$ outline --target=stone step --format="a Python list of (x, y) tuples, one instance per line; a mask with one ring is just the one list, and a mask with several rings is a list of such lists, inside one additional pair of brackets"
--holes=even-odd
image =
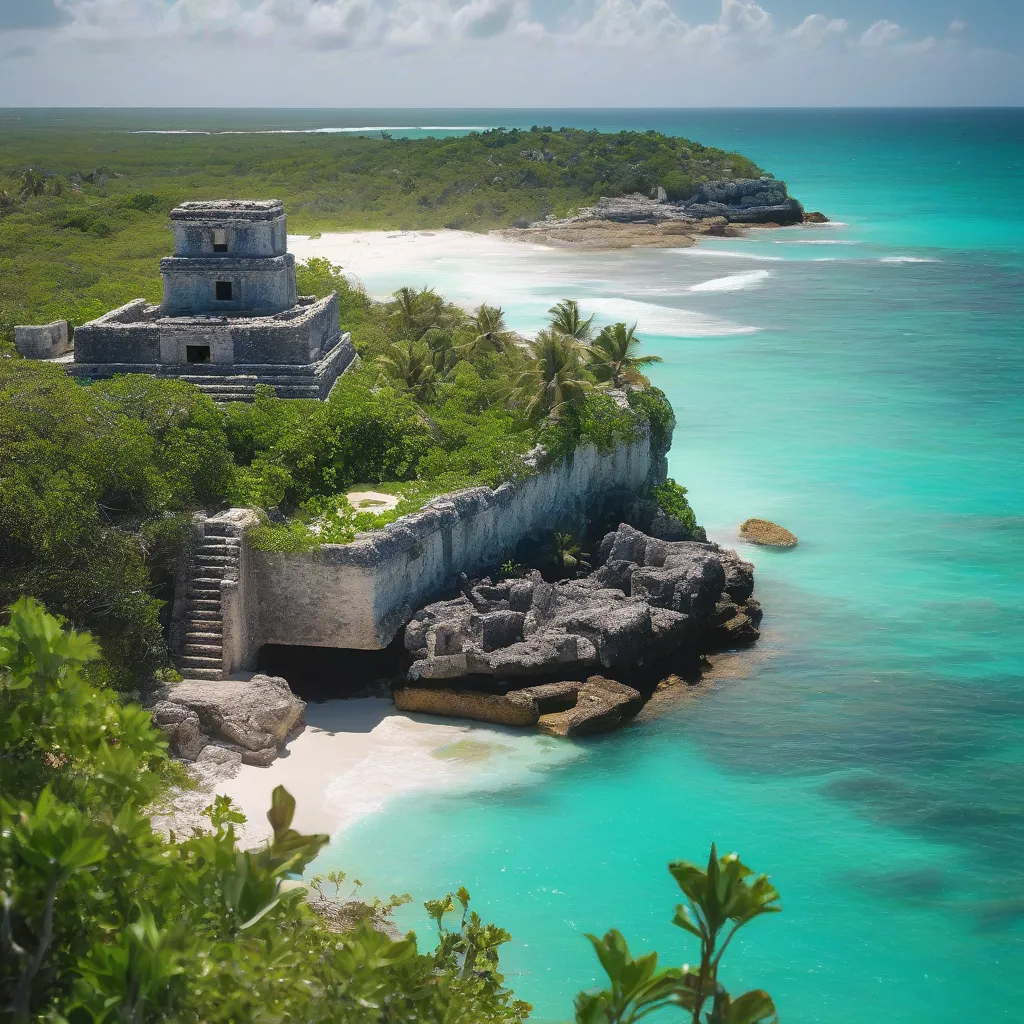
[(211, 669), (223, 671), (223, 659), (220, 657), (215, 657), (195, 655), (187, 655), (181, 659), (181, 665), (183, 669)]
[(198, 609), (191, 606), (188, 610), (188, 615), (190, 623), (207, 622), (221, 623), (222, 619), (222, 611), (219, 609)]
[(186, 642), (183, 649), (185, 656), (190, 657), (196, 656), (222, 659), (223, 655), (223, 648), (220, 644)]
[(225, 565), (237, 561), (237, 558), (233, 555), (224, 554), (219, 551), (208, 551), (202, 548), (195, 556), (194, 561), (200, 565), (209, 566)]
[(219, 618), (221, 611), (221, 601), (216, 599), (190, 598), (188, 601), (188, 607), (190, 614), (197, 612), (215, 613)]
[(222, 643), (223, 637), (222, 623), (199, 622), (197, 623), (187, 623), (185, 631), (185, 642), (201, 642)]
[(223, 669), (208, 669), (204, 668), (188, 667), (182, 664), (181, 671), (184, 678), (189, 679), (217, 681), (224, 679)]

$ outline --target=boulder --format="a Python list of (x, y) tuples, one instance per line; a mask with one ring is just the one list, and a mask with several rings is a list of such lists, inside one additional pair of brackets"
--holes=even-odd
[(591, 676), (579, 688), (574, 706), (568, 709), (544, 714), (539, 718), (538, 725), (541, 731), (551, 736), (574, 737), (608, 731), (617, 728), (636, 715), (643, 703), (641, 693), (631, 687), (601, 676)]
[(245, 681), (237, 680), (213, 682), (188, 681), (163, 685), (152, 695), (150, 704), (154, 722), (166, 732), (175, 754), (189, 760), (198, 760), (212, 742), (237, 750), (243, 763), (265, 766), (278, 757), (278, 749), (288, 737), (302, 726), (305, 703), (295, 696), (284, 679), (258, 674)]
[(822, 213), (816, 211), (814, 212), (805, 212), (804, 217), (804, 223), (818, 224), (829, 223), (829, 218)]
[(797, 546), (798, 539), (792, 532), (776, 524), (766, 520), (753, 518), (745, 521), (740, 527), (740, 534), (743, 539), (758, 545), (782, 548), (793, 548)]
[(170, 701), (160, 701), (150, 709), (153, 723), (163, 731), (169, 743), (172, 754), (184, 760), (195, 761), (210, 741), (202, 729), (198, 715), (187, 707)]

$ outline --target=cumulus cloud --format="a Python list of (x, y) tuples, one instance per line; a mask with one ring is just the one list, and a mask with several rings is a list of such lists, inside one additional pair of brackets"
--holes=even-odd
[(802, 48), (818, 48), (830, 41), (844, 37), (849, 29), (849, 22), (844, 19), (831, 19), (819, 14), (813, 14), (808, 16), (797, 26), (786, 33), (788, 39)]
[[(591, 0), (578, 6), (576, 18), (547, 29), (531, 17), (530, 0), (51, 0), (65, 24), (56, 31), (76, 40), (110, 40), (155, 37), (227, 35), (253, 39), (273, 39), (316, 49), (347, 47), (415, 50), (455, 41), (483, 41), (506, 37), (537, 41), (544, 38), (563, 44), (651, 50), (704, 52), (729, 48), (800, 52), (840, 43), (849, 37), (850, 22), (813, 13), (791, 28), (779, 27), (769, 10), (753, 0), (723, 0), (716, 20), (690, 24), (679, 13), (676, 0)], [(876, 49), (904, 39), (906, 30), (891, 20), (880, 20), (859, 35), (859, 46)], [(949, 32), (961, 31), (959, 22), (954, 22)]]
[(906, 30), (898, 24), (889, 20), (880, 20), (871, 25), (861, 36), (861, 43), (866, 47), (875, 48), (882, 47), (901, 39), (906, 35)]
[[(899, 23), (885, 18), (869, 25), (814, 12), (795, 22), (783, 22), (772, 13), (773, 0), (720, 0), (717, 15), (688, 22), (689, 0), (574, 0), (543, 25), (536, 15), (542, 0), (14, 0), (52, 7), (56, 17), (37, 19), (33, 28), (8, 29), (0, 17), (0, 51), (7, 59), (7, 70), (0, 66), (0, 87), (23, 80), (17, 69), (30, 51), (48, 54), (54, 67), (64, 58), (88, 71), (94, 89), (80, 101), (119, 102), (118, 67), (104, 55), (119, 54), (127, 77), (129, 60), (139, 57), (143, 78), (162, 68), (161, 82), (177, 75), (173, 103), (184, 97), (190, 65), (206, 69), (205, 46), (216, 45), (218, 67), (233, 67), (227, 81), (247, 103), (280, 96), (282, 87), (303, 98), (324, 83), (337, 83), (349, 103), (375, 105), (493, 105), (647, 103), (652, 95), (696, 103), (891, 102), (883, 71), (893, 68), (897, 86), (914, 80), (904, 62), (913, 59), (933, 67), (974, 59), (959, 19), (937, 37), (913, 38)], [(801, 85), (772, 92), (771, 82), (793, 82), (814, 81), (811, 94)], [(142, 102), (158, 102), (168, 87), (155, 84)], [(608, 54), (628, 54), (635, 59), (609, 59)], [(344, 50), (345, 60), (334, 60), (331, 52)], [(844, 91), (840, 79), (857, 84)]]

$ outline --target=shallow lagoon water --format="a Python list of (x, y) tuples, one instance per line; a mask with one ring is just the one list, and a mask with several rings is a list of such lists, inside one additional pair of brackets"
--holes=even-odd
[[(342, 834), (315, 867), (345, 866), (375, 891), (409, 890), (426, 899), (465, 883), (481, 913), (513, 932), (504, 960), (510, 981), (543, 1022), (570, 1019), (572, 994), (596, 980), (595, 961), (582, 933), (618, 926), (638, 949), (657, 948), (670, 963), (693, 957), (687, 937), (668, 923), (678, 894), (664, 866), (671, 858), (703, 858), (712, 839), (772, 876), (783, 896), (784, 914), (754, 923), (733, 946), (725, 973), (729, 986), (769, 989), (787, 1023), (1018, 1021), (1024, 994), (1024, 527), (1024, 308), (1022, 270), (1024, 115), (1005, 114), (679, 114), (660, 124), (655, 111), (644, 124), (739, 148), (787, 179), (793, 193), (840, 224), (755, 233), (743, 240), (711, 239), (694, 249), (583, 254), (499, 245), (490, 256), (460, 256), (457, 247), (415, 275), (378, 268), (362, 275), (371, 292), (427, 282), (455, 299), (499, 301), (519, 329), (536, 329), (553, 300), (571, 294), (602, 319), (637, 319), (650, 349), (666, 358), (651, 377), (672, 399), (679, 420), (670, 465), (714, 538), (736, 545), (736, 525), (749, 515), (775, 519), (801, 537), (792, 553), (740, 547), (757, 564), (758, 594), (766, 609), (763, 641), (659, 720), (582, 744), (579, 758), (536, 766), (478, 792), (407, 797)], [(426, 932), (424, 916), (413, 906), (399, 922)]]

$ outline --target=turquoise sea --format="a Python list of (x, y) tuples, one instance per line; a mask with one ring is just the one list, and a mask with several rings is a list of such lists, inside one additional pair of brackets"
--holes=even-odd
[[(581, 755), (477, 793), (409, 797), (354, 826), (321, 858), (318, 870), (341, 864), (377, 892), (410, 891), (423, 900), (465, 883), (481, 913), (515, 936), (504, 957), (510, 981), (542, 1022), (570, 1019), (573, 993), (597, 980), (595, 959), (582, 933), (618, 926), (637, 949), (657, 948), (670, 963), (693, 957), (687, 937), (669, 924), (678, 894), (664, 866), (672, 858), (703, 859), (712, 840), (770, 874), (783, 895), (784, 914), (754, 923), (732, 946), (724, 977), (732, 990), (761, 986), (773, 994), (786, 1024), (932, 1024), (1024, 1020), (1024, 190), (1024, 111), (625, 111), (417, 112), (314, 117), (321, 124), (650, 127), (741, 150), (788, 182), (792, 193), (836, 223), (708, 241), (695, 250), (573, 254), (538, 251), (470, 267), (454, 259), (424, 270), (422, 280), (450, 293), (488, 290), (518, 327), (534, 326), (551, 299), (572, 294), (607, 318), (639, 317), (649, 349), (666, 357), (651, 375), (678, 410), (671, 468), (714, 538), (735, 544), (737, 523), (754, 514), (781, 522), (801, 537), (792, 553), (743, 549), (757, 564), (757, 594), (766, 610), (762, 643), (662, 718), (581, 745)], [(399, 922), (426, 931), (423, 914), (412, 907)], [(366, 282), (376, 292), (394, 285), (382, 276)]]

